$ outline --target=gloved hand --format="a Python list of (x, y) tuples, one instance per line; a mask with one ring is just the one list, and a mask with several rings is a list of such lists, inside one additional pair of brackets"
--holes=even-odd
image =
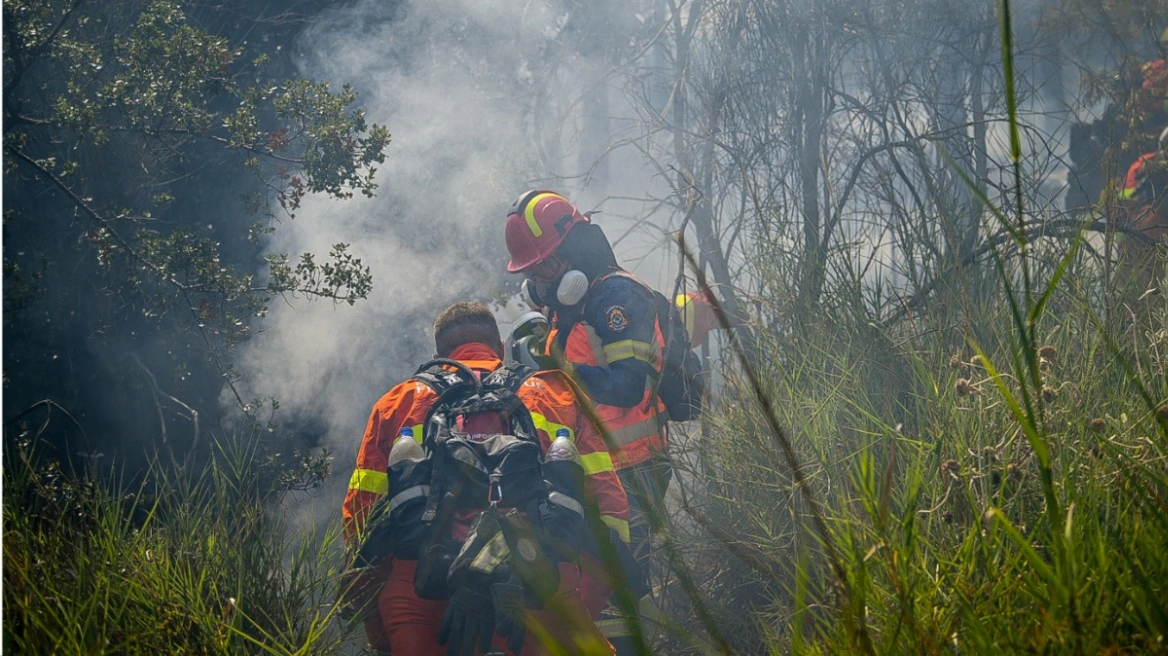
[(453, 595), (439, 627), (438, 636), (439, 644), (447, 645), (447, 656), (474, 656), (477, 645), (479, 653), (487, 653), (495, 631), (496, 615), (492, 601), (492, 597), (473, 587), (460, 587)]
[(526, 637), (525, 612), (525, 599), (523, 586), (513, 575), (504, 580), (491, 584), (491, 599), (494, 605), (495, 627), (496, 633), (507, 640), (508, 647), (513, 654), (520, 655)]

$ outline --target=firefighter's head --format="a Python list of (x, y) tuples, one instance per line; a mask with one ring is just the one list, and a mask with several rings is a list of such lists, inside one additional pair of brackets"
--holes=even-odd
[(458, 347), (470, 343), (481, 343), (493, 348), (501, 359), (504, 353), (504, 347), (495, 317), (485, 304), (475, 301), (463, 301), (451, 305), (440, 313), (434, 322), (434, 337), (437, 357), (446, 358)]
[(507, 271), (526, 275), (524, 289), (537, 307), (551, 301), (567, 307), (580, 302), (592, 279), (617, 265), (610, 246), (600, 229), (564, 197), (554, 192), (538, 190), (524, 193), (516, 200), (507, 217), (506, 240), (511, 257)]
[(507, 268), (510, 273), (525, 273), (529, 278), (541, 282), (549, 282), (558, 278), (567, 270), (569, 263), (556, 255), (570, 231), (578, 225), (588, 223), (588, 218), (566, 199), (557, 193), (544, 190), (534, 190), (525, 193), (516, 199), (507, 217), (506, 230), (506, 242), (511, 258)]

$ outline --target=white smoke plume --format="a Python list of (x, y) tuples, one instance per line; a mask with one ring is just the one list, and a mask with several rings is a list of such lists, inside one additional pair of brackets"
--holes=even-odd
[[(605, 199), (642, 197), (663, 182), (634, 157), (607, 157), (608, 183), (602, 188), (583, 174), (602, 144), (582, 144), (578, 117), (604, 81), (608, 52), (575, 47), (569, 8), (547, 3), (459, 0), (406, 3), (364, 0), (325, 14), (307, 30), (299, 45), (302, 74), (313, 79), (353, 83), (368, 119), (388, 126), (394, 137), (378, 175), (379, 195), (339, 202), (313, 197), (272, 236), (271, 252), (326, 254), (333, 243), (343, 242), (373, 270), (374, 290), (369, 299), (353, 305), (276, 299), (262, 331), (241, 348), (237, 364), (251, 395), (277, 397), (281, 407), (277, 417), (292, 429), (307, 431), (334, 454), (334, 475), (327, 490), (304, 511), (310, 521), (335, 518), (372, 403), (433, 353), (431, 323), (440, 309), (457, 300), (501, 298), (505, 293), (507, 255), (501, 232), (511, 199), (528, 187), (549, 187), (565, 193), (583, 209), (603, 208), (596, 220), (612, 238), (623, 235), (649, 204)], [(668, 269), (661, 257), (650, 257), (664, 240), (661, 229), (640, 224), (638, 236), (618, 241), (617, 256), (656, 283)], [(532, 125), (528, 104), (552, 87), (568, 119), (557, 125), (553, 138)], [(602, 119), (620, 125), (622, 110), (610, 102)], [(548, 56), (559, 57), (552, 76)]]

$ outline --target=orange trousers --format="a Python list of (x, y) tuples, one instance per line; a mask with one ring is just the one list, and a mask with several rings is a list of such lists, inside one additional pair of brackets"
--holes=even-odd
[[(438, 644), (438, 630), (448, 602), (421, 599), (415, 594), (413, 582), (417, 561), (395, 560), (385, 585), (378, 596), (378, 611), (366, 620), (366, 629), (371, 645), (380, 652), (400, 656), (446, 656), (446, 647)], [(570, 653), (584, 655), (613, 654), (612, 648), (595, 627), (591, 615), (581, 599), (579, 570), (574, 563), (560, 563), (560, 589), (542, 610), (527, 612), (528, 635), (522, 650), (522, 656), (543, 656), (548, 653), (541, 645), (547, 643), (556, 644)], [(497, 636), (491, 647), (511, 656), (516, 656), (506, 648), (505, 640)]]

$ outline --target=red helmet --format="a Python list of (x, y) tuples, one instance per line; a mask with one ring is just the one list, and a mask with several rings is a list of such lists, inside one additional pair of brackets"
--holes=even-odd
[(534, 190), (521, 195), (516, 201), (507, 217), (505, 239), (511, 258), (507, 268), (510, 273), (522, 272), (538, 264), (553, 255), (562, 243), (566, 235), (575, 225), (589, 222), (587, 218), (562, 196), (554, 192), (543, 190)]

